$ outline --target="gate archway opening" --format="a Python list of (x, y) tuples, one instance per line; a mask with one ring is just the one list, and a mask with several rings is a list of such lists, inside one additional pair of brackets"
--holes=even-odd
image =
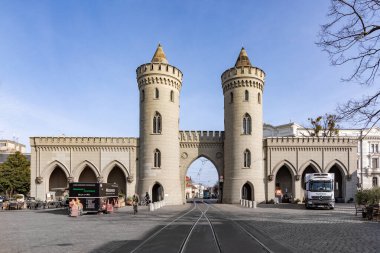
[(79, 177), (78, 183), (79, 182), (97, 182), (97, 178), (93, 170), (88, 166), (86, 166), (81, 173)]
[(107, 183), (117, 183), (119, 188), (119, 193), (126, 194), (126, 177), (124, 173), (120, 167), (116, 165), (112, 168), (112, 169), (107, 178)]
[(254, 189), (251, 183), (247, 182), (242, 186), (242, 190), (241, 197), (242, 199), (247, 200), (253, 201), (254, 199)]
[(67, 187), (68, 181), (66, 175), (61, 167), (57, 165), (54, 169), (50, 175), (49, 180), (49, 191), (54, 192), (55, 192), (55, 198), (58, 199), (63, 198), (63, 196), (64, 192)]
[(219, 174), (217, 169), (213, 162), (209, 159), (203, 156), (200, 156), (191, 163), (187, 170), (185, 181), (185, 199), (202, 198), (207, 199), (220, 197), (220, 193)]
[(289, 169), (286, 165), (283, 165), (278, 171), (276, 174), (275, 184), (276, 188), (276, 190), (281, 189), (282, 195), (280, 201), (280, 202), (285, 203), (290, 203), (292, 200), (293, 195), (294, 197), (293, 186), (293, 178), (291, 173)]
[(335, 183), (334, 188), (334, 195), (336, 200), (339, 199), (341, 200), (335, 201), (340, 203), (342, 198), (344, 198), (343, 193), (343, 178), (342, 173), (339, 167), (335, 164), (334, 166), (330, 168), (329, 173), (334, 173), (334, 179)]
[(152, 188), (152, 201), (153, 203), (158, 201), (162, 201), (164, 198), (164, 190), (163, 186), (159, 183), (158, 182), (154, 184)]

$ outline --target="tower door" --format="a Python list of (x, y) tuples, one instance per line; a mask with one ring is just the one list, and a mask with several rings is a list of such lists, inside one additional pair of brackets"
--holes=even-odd
[(157, 183), (153, 186), (152, 191), (152, 202), (162, 201), (164, 198), (164, 191), (162, 185), (158, 183)]
[(242, 199), (249, 200), (253, 200), (252, 195), (253, 195), (252, 192), (252, 188), (250, 184), (249, 183), (245, 183), (242, 188)]

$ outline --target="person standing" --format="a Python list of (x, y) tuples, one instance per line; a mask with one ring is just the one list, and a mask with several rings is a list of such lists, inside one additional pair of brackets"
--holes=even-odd
[(139, 198), (137, 194), (136, 193), (133, 195), (132, 202), (134, 213), (135, 215), (138, 211), (138, 208)]
[(275, 194), (276, 199), (277, 197), (277, 204), (280, 203), (282, 203), (282, 199), (283, 195), (282, 190), (280, 187), (276, 187)]

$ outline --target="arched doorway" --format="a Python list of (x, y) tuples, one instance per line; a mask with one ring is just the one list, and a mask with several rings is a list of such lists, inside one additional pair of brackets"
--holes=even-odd
[(157, 183), (155, 183), (152, 188), (152, 202), (162, 201), (164, 198), (164, 190), (161, 184)]
[(319, 172), (311, 165), (308, 165), (304, 170), (302, 174), (301, 181), (301, 185), (303, 190), (305, 190), (305, 175), (311, 173), (315, 173)]
[(88, 166), (86, 166), (81, 173), (79, 177), (78, 183), (79, 182), (97, 182), (97, 178), (93, 170)]
[(116, 165), (113, 168), (109, 174), (107, 179), (107, 183), (117, 183), (119, 188), (119, 193), (126, 194), (126, 177), (124, 173), (120, 167)]
[(219, 179), (219, 175), (215, 165), (212, 161), (205, 157), (201, 156), (196, 159), (192, 162), (188, 168), (185, 179), (185, 195), (186, 199), (201, 198), (207, 199), (212, 198), (218, 198), (220, 191)]
[(278, 171), (276, 175), (275, 185), (277, 191), (277, 189), (281, 189), (282, 194), (282, 198), (279, 202), (287, 203), (291, 202), (294, 195), (293, 188), (293, 178), (291, 173), (289, 169), (286, 165), (283, 165)]
[(253, 188), (250, 183), (249, 184), (248, 182), (244, 184), (242, 188), (241, 198), (247, 200), (254, 200), (254, 192)]
[(344, 202), (343, 189), (343, 178), (342, 173), (339, 167), (335, 164), (334, 166), (330, 168), (329, 173), (334, 173), (334, 179), (335, 183), (334, 188), (334, 197), (335, 195), (336, 202)]
[(49, 191), (51, 192), (55, 192), (55, 198), (58, 199), (62, 198), (64, 192), (67, 187), (68, 181), (66, 175), (63, 170), (60, 166), (56, 166), (51, 174), (49, 178)]

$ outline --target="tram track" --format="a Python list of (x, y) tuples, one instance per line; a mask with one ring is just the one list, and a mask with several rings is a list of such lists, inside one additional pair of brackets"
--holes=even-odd
[(206, 209), (204, 210), (201, 209), (199, 204), (197, 207), (201, 212), (201, 214), (197, 220), (193, 225), (188, 234), (183, 242), (179, 251), (179, 253), (183, 253), (186, 252), (188, 243), (192, 235), (194, 230), (199, 223), (203, 216), (204, 217), (208, 224), (211, 231), (216, 251), (217, 252), (222, 252), (220, 244), (217, 236), (215, 230), (211, 221), (207, 215), (207, 213), (210, 207), (211, 206), (203, 201), (201, 203), (206, 205)]
[[(222, 215), (224, 220), (228, 220), (235, 224), (238, 227), (247, 235), (262, 247), (263, 250), (268, 253), (281, 252), (292, 252), (288, 249), (283, 247), (283, 246), (278, 244), (271, 239), (269, 237), (265, 240), (269, 242), (264, 242), (257, 236), (253, 235), (256, 234), (262, 235), (259, 237), (267, 237), (267, 235), (264, 235), (259, 232), (261, 231), (257, 231), (257, 229), (247, 224), (242, 225), (234, 215), (228, 214), (227, 214), (218, 208), (212, 205), (209, 206), (211, 207)], [(270, 241), (271, 247), (277, 249), (275, 250), (270, 249), (267, 245)], [(249, 230), (256, 230), (254, 233)], [(227, 217), (234, 217), (232, 218), (225, 218)]]
[(197, 209), (197, 205), (194, 201), (194, 205), (193, 208), (182, 215), (174, 219), (163, 227), (154, 233), (142, 242), (135, 248), (131, 251), (129, 252), (133, 253), (138, 252), (153, 239), (155, 238), (166, 229), (174, 223), (190, 213)]
[(267, 253), (282, 252), (290, 252), (289, 250), (268, 237), (255, 228), (246, 223), (239, 222), (239, 218), (205, 201), (194, 201), (191, 209), (175, 218), (142, 241), (132, 250), (128, 250), (123, 246), (118, 252), (131, 252), (135, 253), (148, 252), (182, 253), (195, 252), (214, 252), (218, 253), (225, 252), (263, 252)]

